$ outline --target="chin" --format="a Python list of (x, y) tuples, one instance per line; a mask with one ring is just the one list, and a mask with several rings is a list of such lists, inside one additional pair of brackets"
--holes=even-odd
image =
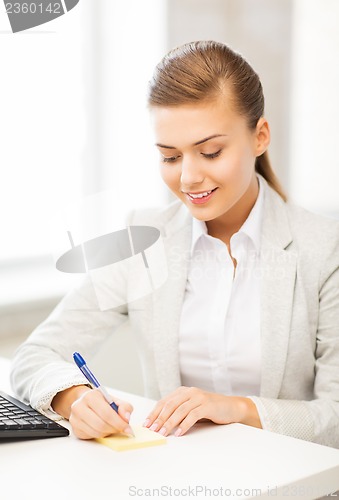
[(202, 221), (209, 221), (213, 220), (218, 217), (218, 215), (210, 211), (206, 210), (204, 211), (200, 209), (195, 209), (187, 205), (186, 205), (190, 212), (194, 217), (196, 219)]

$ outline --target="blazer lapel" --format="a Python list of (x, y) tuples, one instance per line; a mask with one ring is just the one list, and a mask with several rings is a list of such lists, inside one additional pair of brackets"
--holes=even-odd
[[(287, 353), (292, 313), (297, 261), (296, 253), (286, 250), (292, 241), (286, 206), (280, 197), (265, 181), (265, 196), (262, 229), (260, 265), (262, 274), (261, 297), (261, 385), (260, 396), (265, 397), (277, 398), (282, 382)], [(155, 362), (160, 392), (163, 397), (181, 385), (178, 347), (180, 319), (187, 278), (192, 227), (192, 218), (183, 204), (176, 213), (161, 230), (168, 264), (168, 278), (165, 284), (153, 294), (153, 333)]]
[(278, 195), (266, 183), (260, 259), (261, 274), (262, 278), (261, 285), (261, 377), (261, 385), (260, 396), (265, 397), (278, 398), (283, 377), (288, 347), (292, 313), (297, 263), (297, 257), (295, 253), (286, 250), (292, 240), (289, 224), (286, 205)]
[(191, 217), (183, 205), (172, 220), (163, 229), (162, 234), (168, 266), (168, 277), (166, 283), (153, 294), (153, 331), (155, 363), (161, 397), (181, 386), (179, 361), (178, 340), (181, 312), (186, 285), (189, 260), (189, 252), (191, 240)]

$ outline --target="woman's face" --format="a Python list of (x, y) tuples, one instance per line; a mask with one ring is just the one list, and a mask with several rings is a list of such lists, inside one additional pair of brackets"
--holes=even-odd
[[(263, 117), (259, 120), (256, 130), (249, 130), (245, 118), (234, 111), (223, 102), (215, 102), (167, 107), (153, 107), (151, 111), (157, 146), (160, 153), (161, 176), (169, 188), (188, 208), (193, 216), (199, 220), (210, 221), (216, 219), (226, 222), (230, 214), (245, 205), (254, 204), (258, 191), (258, 187), (254, 167), (256, 157), (265, 151), (269, 142), (269, 131), (267, 122)], [(200, 193), (205, 193), (204, 197), (196, 197)]]

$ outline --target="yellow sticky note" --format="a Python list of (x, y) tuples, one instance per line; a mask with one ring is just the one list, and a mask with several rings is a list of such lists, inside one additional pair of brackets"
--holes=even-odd
[(166, 443), (166, 438), (156, 432), (151, 431), (147, 428), (142, 426), (131, 426), (136, 437), (130, 437), (118, 434), (102, 438), (95, 439), (96, 441), (113, 449), (117, 451), (121, 451), (145, 447), (147, 447), (164, 444)]

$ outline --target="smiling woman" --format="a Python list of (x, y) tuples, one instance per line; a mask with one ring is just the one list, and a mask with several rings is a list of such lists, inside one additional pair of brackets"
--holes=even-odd
[(127, 428), (132, 408), (127, 402), (119, 401), (119, 414), (107, 411), (107, 403), (97, 391), (91, 391), (70, 362), (72, 352), (77, 351), (89, 358), (99, 344), (129, 317), (142, 362), (146, 395), (159, 400), (143, 424), (164, 435), (183, 435), (199, 420), (208, 419), (217, 424), (241, 423), (339, 448), (339, 335), (339, 222), (312, 214), (288, 201), (266, 156), (271, 134), (264, 113), (264, 101), (260, 79), (244, 58), (221, 43), (204, 41), (189, 43), (170, 52), (158, 65), (150, 84), (148, 100), (160, 156), (160, 176), (178, 199), (165, 208), (135, 211), (129, 215), (127, 225), (148, 225), (160, 228), (167, 259), (168, 279), (162, 286), (136, 301), (131, 299), (136, 276), (122, 271), (112, 274), (110, 292), (117, 292), (125, 301), (123, 306), (101, 311), (91, 277), (66, 297), (52, 314), (19, 349), (13, 364), (12, 381), (17, 392), (42, 412), (51, 409), (69, 419), (76, 435), (84, 439), (107, 435)]
[(238, 231), (252, 209), (258, 194), (258, 184), (254, 167), (256, 158), (266, 150), (269, 142), (269, 128), (266, 120), (262, 117), (253, 131), (248, 128), (246, 119), (230, 108), (228, 102), (219, 97), (215, 102), (184, 105), (175, 108), (160, 107), (156, 106), (151, 108), (157, 144), (161, 154), (161, 176), (174, 194), (184, 202), (195, 218), (205, 221), (210, 235), (229, 240), (232, 234)]
[(244, 59), (226, 46), (215, 42), (197, 42), (175, 49), (158, 64), (149, 92), (149, 104), (162, 161), (167, 166), (161, 169), (162, 177), (172, 192), (186, 204), (194, 217), (205, 221), (210, 235), (220, 238), (229, 246), (230, 237), (239, 229), (251, 211), (258, 194), (258, 184), (255, 173), (260, 173), (282, 198), (286, 198), (269, 162), (267, 150), (270, 140), (270, 132), (267, 120), (263, 117), (264, 111), (264, 97), (259, 77)]
[[(187, 44), (172, 51), (158, 64), (149, 88), (149, 105), (151, 109), (162, 108), (162, 113), (173, 111), (178, 106), (193, 108), (191, 118), (199, 120), (199, 116), (193, 117), (194, 105), (199, 103), (200, 107), (205, 104), (217, 107), (222, 104), (222, 110), (223, 119), (230, 121), (237, 115), (245, 117), (249, 131), (254, 131), (258, 125), (258, 120), (264, 116), (264, 98), (262, 86), (258, 76), (250, 65), (240, 56), (223, 44), (215, 42), (196, 42), (198, 43)], [(255, 162), (256, 169), (284, 199), (285, 195), (271, 167), (266, 149), (262, 150), (261, 154), (257, 155)], [(195, 143), (205, 142), (205, 138)], [(230, 114), (226, 119), (226, 113)]]

